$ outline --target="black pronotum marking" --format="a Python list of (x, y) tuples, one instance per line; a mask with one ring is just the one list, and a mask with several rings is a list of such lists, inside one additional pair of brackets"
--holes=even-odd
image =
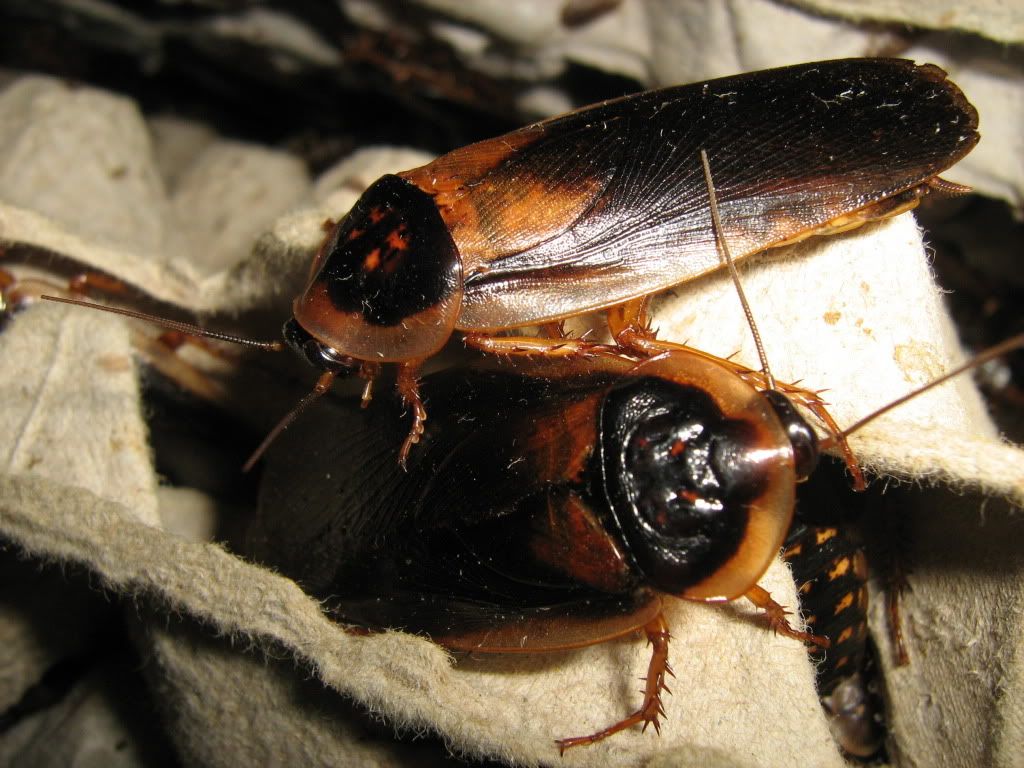
[(432, 198), (413, 184), (395, 175), (385, 175), (368, 189), (333, 233), (327, 246), (325, 262), (314, 282), (324, 282), (330, 302), (341, 312), (361, 313), (366, 322), (379, 326), (396, 326), (409, 317), (439, 304), (460, 288), (462, 269), (457, 248)]

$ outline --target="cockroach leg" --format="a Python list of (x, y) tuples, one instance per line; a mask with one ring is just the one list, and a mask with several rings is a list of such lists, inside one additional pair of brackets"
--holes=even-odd
[(2, 296), (2, 305), (0, 311), (7, 312), (15, 312), (24, 308), (37, 301), (42, 294), (53, 291), (66, 291), (63, 287), (49, 281), (37, 278), (22, 279), (7, 270), (0, 270), (0, 296)]
[(771, 628), (775, 633), (787, 636), (809, 645), (815, 646), (822, 649), (826, 649), (831, 645), (828, 638), (797, 630), (792, 627), (787, 618), (792, 613), (772, 598), (769, 592), (760, 586), (756, 585), (743, 595), (758, 608), (763, 610), (768, 619)]
[(900, 605), (902, 595), (909, 585), (902, 571), (898, 571), (890, 576), (890, 581), (886, 594), (886, 602), (889, 634), (891, 643), (895, 651), (895, 662), (897, 666), (907, 666), (910, 662), (910, 658), (903, 632)]
[(396, 387), (402, 399), (404, 405), (413, 411), (413, 423), (407, 436), (402, 445), (399, 455), (399, 465), (405, 470), (407, 459), (412, 448), (420, 439), (424, 431), (424, 426), (427, 416), (419, 391), (419, 373), (424, 360), (420, 359), (398, 365)]
[(595, 743), (642, 722), (644, 731), (649, 724), (660, 734), (660, 719), (665, 714), (661, 699), (662, 692), (672, 693), (666, 685), (666, 676), (675, 676), (668, 662), (669, 628), (663, 616), (660, 612), (654, 619), (644, 626), (644, 631), (653, 650), (645, 680), (644, 699), (639, 709), (624, 719), (608, 727), (587, 736), (569, 738), (557, 740), (560, 754), (571, 748)]
[(116, 279), (99, 273), (91, 272), (80, 273), (71, 278), (65, 285), (39, 278), (20, 279), (8, 270), (0, 270), (0, 289), (7, 297), (9, 292), (10, 304), (20, 306), (36, 301), (42, 294), (51, 293), (75, 297), (85, 297), (89, 288), (93, 288), (103, 293), (124, 294), (128, 292), (127, 285)]
[(493, 354), (524, 356), (575, 357), (589, 357), (602, 348), (608, 348), (601, 345), (576, 339), (517, 336), (499, 337), (481, 333), (466, 333), (464, 337), (466, 345)]
[[(4, 269), (0, 268), (0, 314), (4, 314), (15, 309), (15, 302), (10, 289), (17, 284), (17, 278), (11, 273)], [(0, 257), (3, 253), (2, 248), (0, 250)]]
[(564, 322), (563, 320), (559, 320), (542, 324), (540, 327), (543, 334), (547, 337), (553, 339), (565, 339), (569, 337), (568, 333), (565, 331)]
[[(620, 348), (628, 353), (642, 357), (651, 357), (670, 351), (684, 351), (718, 363), (740, 376), (743, 380), (759, 389), (768, 389), (767, 383), (763, 373), (688, 345), (658, 339), (652, 327), (649, 311), (650, 297), (644, 297), (610, 308), (607, 312), (607, 320), (610, 332)], [(824, 409), (824, 404), (815, 393), (793, 385), (779, 382), (777, 387), (786, 395), (797, 395), (801, 403), (811, 407), (812, 402)]]
[(873, 552), (886, 562), (883, 567), (888, 631), (897, 666), (905, 666), (911, 662), (904, 634), (900, 605), (903, 595), (910, 587), (906, 569), (902, 559), (899, 555), (899, 545), (903, 537), (903, 528), (898, 517), (888, 514), (884, 519), (883, 532), (884, 538), (879, 541), (880, 552)]
[[(365, 382), (361, 397), (361, 408), (367, 408), (372, 400), (372, 393), (374, 381), (381, 374), (381, 366), (379, 363), (363, 362), (360, 366), (358, 374)], [(417, 384), (414, 382), (414, 388)]]
[(662, 349), (648, 349), (645, 345), (645, 341), (656, 341), (655, 333), (652, 329), (650, 315), (650, 296), (645, 296), (607, 309), (607, 321), (610, 333), (619, 345), (636, 352), (647, 354), (657, 354)]

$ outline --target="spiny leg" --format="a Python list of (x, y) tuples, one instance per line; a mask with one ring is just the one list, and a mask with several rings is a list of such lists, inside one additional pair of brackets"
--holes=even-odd
[(886, 591), (886, 603), (890, 641), (895, 650), (896, 666), (907, 666), (910, 662), (910, 657), (902, 626), (902, 617), (900, 607), (902, 595), (909, 587), (909, 583), (904, 572), (899, 569), (890, 574)]
[(114, 277), (97, 272), (85, 271), (75, 275), (69, 280), (68, 291), (73, 294), (82, 295), (87, 295), (91, 289), (110, 296), (124, 297), (132, 294), (132, 289), (124, 282)]
[(609, 308), (606, 314), (609, 332), (620, 346), (642, 356), (651, 356), (666, 350), (657, 339), (651, 324), (650, 311), (651, 300), (649, 295)]
[(367, 408), (372, 400), (373, 386), (376, 379), (380, 374), (382, 369), (381, 364), (373, 362), (363, 361), (360, 365), (358, 373), (359, 377), (363, 379), (365, 383), (361, 396), (361, 408)]
[[(681, 351), (712, 361), (734, 372), (746, 382), (759, 389), (768, 389), (768, 383), (763, 373), (725, 358), (719, 357), (692, 346), (658, 339), (652, 327), (649, 311), (650, 297), (643, 297), (611, 308), (606, 312), (609, 329), (618, 346), (627, 353), (643, 358), (652, 357), (666, 352)], [(791, 384), (777, 382), (777, 387), (786, 395), (795, 397), (810, 408), (816, 403), (823, 408), (824, 404), (816, 393)]]
[(903, 596), (910, 588), (907, 565), (905, 559), (906, 521), (895, 508), (895, 502), (887, 499), (877, 515), (877, 524), (869, 527), (872, 533), (869, 543), (869, 550), (872, 561), (878, 565), (878, 571), (883, 574), (881, 581), (884, 587), (889, 639), (894, 653), (896, 666), (904, 666), (910, 663), (909, 650), (903, 630), (901, 603)]
[(666, 684), (666, 676), (674, 676), (668, 661), (669, 629), (663, 614), (659, 613), (653, 620), (644, 626), (644, 631), (653, 650), (645, 680), (644, 699), (639, 709), (619, 722), (587, 736), (567, 738), (556, 740), (561, 755), (568, 749), (598, 742), (614, 734), (638, 724), (643, 724), (643, 731), (649, 725), (653, 726), (656, 732), (660, 733), (660, 718), (665, 715), (661, 699), (662, 692), (671, 693)]
[(552, 339), (565, 339), (570, 338), (570, 334), (565, 329), (564, 324), (564, 320), (546, 322), (540, 326), (541, 333), (545, 336)]
[[(38, 301), (41, 295), (54, 292), (63, 293), (71, 293), (67, 287), (43, 278), (34, 277), (22, 278), (5, 269), (0, 269), (0, 300), (2, 304), (0, 311), (14, 313)], [(0, 258), (4, 253), (0, 248)]]
[(756, 584), (744, 596), (756, 606), (764, 611), (769, 621), (770, 627), (776, 632), (810, 645), (814, 645), (822, 649), (826, 649), (831, 645), (828, 638), (797, 630), (792, 627), (787, 618), (792, 613), (772, 598), (769, 592)]

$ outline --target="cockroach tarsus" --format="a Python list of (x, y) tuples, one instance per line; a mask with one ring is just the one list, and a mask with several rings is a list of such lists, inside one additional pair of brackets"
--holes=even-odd
[[(427, 165), (378, 179), (328, 233), (313, 260), (306, 287), (295, 300), (284, 333), (287, 344), (326, 376), (318, 382), (357, 372), (370, 379), (379, 364), (398, 364), (400, 395), (415, 416), (398, 458), (404, 463), (428, 416), (417, 384), (420, 367), (458, 331), (476, 349), (521, 356), (583, 354), (587, 342), (500, 335), (602, 309), (615, 317), (615, 344), (636, 353), (664, 350), (649, 333), (644, 298), (722, 267), (717, 240), (727, 240), (738, 259), (815, 235), (833, 234), (910, 209), (930, 190), (953, 188), (937, 176), (967, 154), (978, 140), (976, 111), (940, 68), (897, 59), (851, 59), (798, 65), (636, 94), (597, 104), (447, 153)], [(705, 150), (717, 175), (721, 219), (714, 233), (702, 183), (699, 150)], [(824, 407), (812, 392), (800, 394), (820, 418)]]

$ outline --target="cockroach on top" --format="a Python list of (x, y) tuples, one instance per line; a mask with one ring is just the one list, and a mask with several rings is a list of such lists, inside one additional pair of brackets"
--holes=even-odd
[[(608, 310), (610, 331), (624, 350), (654, 354), (663, 349), (648, 329), (645, 298), (720, 267), (698, 156), (705, 149), (715, 173), (720, 196), (721, 231), (738, 259), (813, 235), (835, 233), (913, 208), (930, 189), (962, 190), (936, 176), (968, 153), (978, 140), (976, 111), (940, 68), (897, 59), (850, 59), (797, 65), (641, 93), (603, 102), (453, 151), (419, 168), (383, 177), (368, 188), (346, 217), (332, 226), (311, 264), (307, 286), (293, 302), (293, 316), (284, 326), (285, 343), (323, 372), (314, 391), (273, 431), (272, 437), (340, 374), (357, 371), (371, 383), (383, 363), (398, 363), (397, 388), (415, 416), (399, 456), (403, 462), (422, 432), (426, 414), (418, 389), (419, 368), (459, 329), (475, 348), (511, 354), (575, 355), (589, 345), (566, 339), (499, 336), (509, 329), (551, 323), (594, 310)], [(278, 350), (280, 341), (260, 344)]]

